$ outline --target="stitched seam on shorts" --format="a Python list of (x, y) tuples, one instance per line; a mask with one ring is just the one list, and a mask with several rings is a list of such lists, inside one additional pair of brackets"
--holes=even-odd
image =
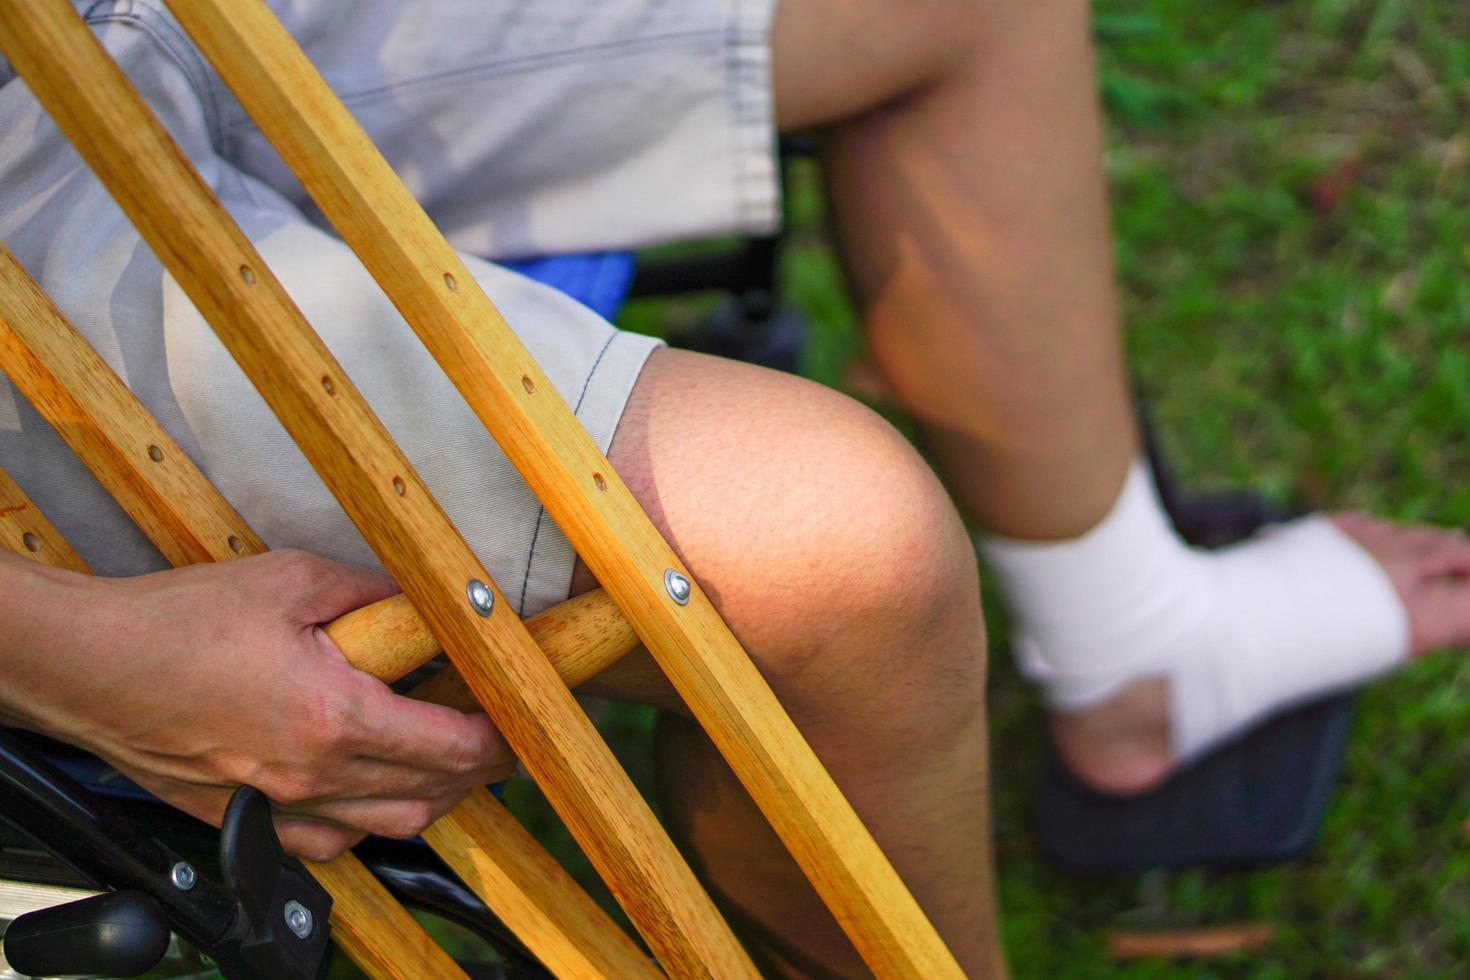
[[(748, 76), (757, 71), (765, 75), (765, 84), (771, 83), (768, 46), (769, 14), (765, 14), (768, 0), (736, 0), (727, 25), (725, 66), (728, 104), (730, 108), (734, 175), (737, 191), (737, 221), (747, 225), (770, 220), (769, 188), (764, 177), (752, 170), (751, 163), (759, 155), (770, 151), (759, 144), (768, 137), (771, 108), (760, 101), (761, 86), (747, 84)], [(755, 31), (751, 22), (759, 17), (764, 28)]]
[[(431, 74), (347, 93), (338, 92), (338, 98), (347, 106), (361, 106), (410, 90), (431, 90), (437, 87), (478, 79), (491, 78), (556, 66), (574, 64), (589, 55), (610, 54), (616, 57), (631, 56), (693, 40), (722, 37), (723, 30), (702, 29), (697, 31), (676, 32), (636, 39), (594, 44), (574, 49), (513, 58)], [(228, 134), (236, 130), (253, 126), (253, 121), (247, 116), (226, 123), (221, 132)]]
[[(209, 82), (209, 71), (201, 56), (185, 36), (170, 20), (151, 4), (131, 2), (128, 10), (115, 9), (106, 13), (95, 13), (108, 0), (99, 0), (83, 17), (88, 26), (112, 23), (122, 23), (142, 32), (149, 37), (179, 70), (191, 88), (203, 111), (212, 146), (218, 153), (221, 143), (221, 114), (214, 88)], [(139, 5), (145, 9), (146, 13), (138, 12)]]
[(737, 196), (737, 220), (744, 221), (748, 210), (746, 189), (748, 178), (742, 135), (740, 81), (738, 65), (738, 48), (740, 43), (741, 13), (741, 4), (738, 0), (732, 8), (726, 31), (725, 52), (725, 73), (726, 95), (731, 115), (730, 129), (731, 153)]
[[(529, 580), (535, 560), (537, 542), (546, 514), (545, 506), (538, 503), (538, 515), (528, 553), (527, 565), (523, 579), (519, 604), (518, 604), (523, 616)], [(573, 411), (574, 416), (580, 411), (593, 378), (607, 352), (621, 334), (615, 330), (599, 352), (584, 381)]]

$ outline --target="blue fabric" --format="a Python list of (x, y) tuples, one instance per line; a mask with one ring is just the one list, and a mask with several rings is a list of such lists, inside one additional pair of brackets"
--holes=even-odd
[(633, 253), (596, 253), (592, 254), (568, 255), (501, 263), (507, 267), (555, 288), (584, 304), (605, 319), (612, 320), (626, 299), (633, 279), (635, 262)]

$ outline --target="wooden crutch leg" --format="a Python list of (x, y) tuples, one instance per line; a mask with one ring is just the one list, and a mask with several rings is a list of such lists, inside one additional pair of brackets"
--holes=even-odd
[(0, 468), (0, 546), (15, 553), (51, 566), (83, 574), (92, 574), (91, 569), (23, 491), (4, 470)]
[[(331, 919), (333, 938), (369, 976), (377, 980), (417, 980), (421, 978), (465, 978), (465, 974), (356, 858), (349, 853), (327, 865), (311, 864), (311, 872), (333, 896)], [(90, 568), (4, 470), (0, 468), (0, 546), (45, 564), (89, 575)]]
[(682, 976), (756, 976), (749, 959), (567, 688), (491, 580), (412, 467), (261, 258), (66, 0), (3, 0), (0, 4), (0, 47), (210, 324), (431, 628), (460, 672), (669, 972)]
[(693, 584), (680, 562), (453, 250), (284, 28), (261, 0), (165, 0), (174, 14), (345, 241), (351, 246), (486, 426), (625, 615), (875, 973), (930, 978), (960, 975), (953, 957), (703, 592)]
[[(226, 560), (265, 552), (263, 543), (46, 295), (8, 250), (0, 244), (0, 367), (172, 564)], [(653, 964), (488, 791), (477, 790), (425, 834), (433, 848), (550, 970), (564, 976), (621, 978), (659, 975)], [(602, 669), (609, 655), (620, 656), (636, 642), (615, 608), (601, 594), (589, 594), (547, 611), (527, 626), (551, 640), (549, 655), (565, 679)], [(437, 652), (432, 641), (414, 663), (385, 646), (406, 633), (414, 647), (417, 617), (404, 614), (403, 604), (383, 602), (352, 613), (326, 628), (350, 663), (388, 680), (403, 675)], [(450, 699), (467, 710), (480, 710), (456, 676), (448, 684), (437, 679), (418, 696), (428, 700)], [(360, 876), (348, 863), (312, 866), (320, 875), (352, 887)], [(352, 938), (362, 921), (350, 914), (360, 903), (346, 907), (340, 933)], [(71, 551), (53, 528), (41, 535), (62, 559)], [(28, 513), (24, 500), (8, 506), (6, 487), (0, 483), (0, 512)], [(7, 535), (21, 546), (24, 540), (25, 531)]]

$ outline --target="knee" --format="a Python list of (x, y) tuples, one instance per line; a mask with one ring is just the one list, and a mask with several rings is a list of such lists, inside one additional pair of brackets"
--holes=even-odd
[[(869, 703), (898, 727), (922, 724), (941, 728), (958, 722), (941, 711), (941, 691), (974, 705), (984, 693), (985, 649), (975, 551), (949, 496), (923, 458), (886, 422), (854, 400), (802, 383), (788, 398), (783, 424), (764, 433), (758, 456), (748, 457), (740, 528), (714, 582), (717, 602), (794, 712), (844, 714)], [(906, 706), (917, 713), (906, 720)]]
[(975, 554), (963, 525), (939, 480), (906, 440), (881, 418), (842, 394), (791, 376), (676, 351), (663, 351), (649, 362), (630, 402), (613, 447), (613, 461), (798, 721), (832, 721), (835, 726), (870, 711), (869, 728), (881, 734), (911, 725), (938, 728), (960, 724), (962, 713), (977, 711), (984, 689), (984, 640)]
[(985, 643), (975, 551), (946, 491), (921, 457), (887, 423), (853, 402), (813, 436), (805, 451), (814, 473), (805, 489), (785, 504), (798, 536), (790, 549), (799, 588), (768, 596), (767, 605), (790, 626), (788, 643), (776, 650), (777, 666), (792, 688), (838, 715), (868, 706), (884, 718), (889, 732), (929, 737), (964, 726), (984, 699)]

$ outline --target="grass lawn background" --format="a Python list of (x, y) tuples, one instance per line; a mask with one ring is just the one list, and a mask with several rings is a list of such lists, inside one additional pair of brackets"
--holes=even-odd
[[(1111, 124), (1107, 154), (1132, 365), (1152, 399), (1165, 440), (1182, 474), (1200, 483), (1249, 483), (1323, 507), (1363, 507), (1399, 518), (1470, 525), (1466, 448), (1470, 423), (1470, 6), (1454, 0), (1102, 0), (1095, 7), (1103, 92)], [(1069, 877), (1032, 854), (1029, 811), (1038, 763), (1040, 708), (997, 644), (991, 697), (1003, 934), (1020, 977), (1437, 976), (1470, 974), (1470, 744), (1470, 670), (1457, 655), (1438, 657), (1377, 685), (1360, 699), (1345, 770), (1311, 860), (1254, 873), (1163, 872), (1103, 881)], [(824, 235), (816, 174), (796, 174), (785, 292), (807, 313), (814, 329), (805, 371), (820, 380), (838, 384), (861, 345)], [(1107, 931), (1217, 924), (1260, 919), (1276, 925), (1276, 939), (1262, 951), (1209, 962), (1117, 964), (1105, 956)], [(699, 316), (697, 302), (630, 308), (627, 324), (645, 329)], [(620, 711), (609, 720), (638, 737), (643, 725)]]

